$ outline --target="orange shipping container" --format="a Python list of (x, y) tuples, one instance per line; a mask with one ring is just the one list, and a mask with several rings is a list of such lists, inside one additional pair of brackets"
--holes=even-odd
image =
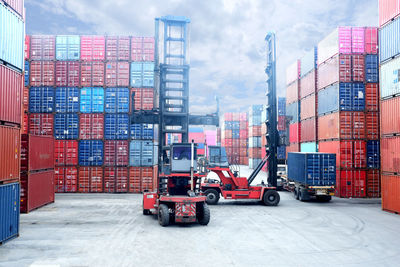
[(78, 192), (86, 193), (91, 192), (99, 192), (97, 193), (103, 192), (103, 171), (101, 167), (80, 167), (79, 170), (79, 185)]
[(4, 126), (0, 125), (0, 181), (4, 182), (7, 181), (12, 181), (19, 180), (20, 174), (20, 129), (18, 128)]
[(376, 198), (382, 197), (381, 196), (381, 191), (380, 174), (380, 170), (367, 170), (367, 197)]
[(299, 97), (299, 83), (297, 79), (296, 81), (291, 84), (287, 86), (286, 91), (286, 104), (290, 104), (294, 102), (298, 101)]
[(400, 213), (400, 176), (391, 174), (382, 174), (381, 181), (382, 179), (382, 206), (383, 210), (384, 210), (396, 213)]
[(312, 118), (311, 118), (301, 121), (301, 125), (300, 130), (301, 131), (300, 138), (301, 142), (315, 142), (316, 140), (316, 118), (314, 117)]
[(300, 83), (300, 98), (303, 98), (316, 92), (316, 81), (315, 77), (316, 71), (315, 69), (313, 70), (301, 78)]
[(318, 117), (318, 140), (341, 139), (365, 139), (365, 112), (356, 112), (342, 111)]
[(384, 135), (399, 133), (400, 133), (400, 97), (396, 97), (385, 100), (381, 100), (381, 134)]
[(303, 120), (316, 116), (316, 95), (314, 94), (311, 95), (305, 98), (300, 101), (301, 105), (300, 109), (301, 111), (300, 115), (300, 119)]

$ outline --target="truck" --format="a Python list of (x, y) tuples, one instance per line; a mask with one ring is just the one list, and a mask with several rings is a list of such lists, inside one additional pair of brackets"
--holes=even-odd
[(288, 179), (288, 189), (293, 192), (294, 197), (298, 200), (303, 201), (307, 201), (313, 198), (323, 202), (329, 202), (334, 194), (336, 183), (336, 154), (326, 153), (321, 153), (289, 152), (287, 161), (288, 171), (287, 175)]

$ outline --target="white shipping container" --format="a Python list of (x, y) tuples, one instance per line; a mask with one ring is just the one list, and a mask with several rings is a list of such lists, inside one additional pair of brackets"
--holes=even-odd
[(398, 57), (394, 59), (386, 62), (380, 66), (380, 80), (381, 98), (386, 98), (395, 95), (400, 94), (400, 83), (399, 79), (400, 71), (400, 57)]

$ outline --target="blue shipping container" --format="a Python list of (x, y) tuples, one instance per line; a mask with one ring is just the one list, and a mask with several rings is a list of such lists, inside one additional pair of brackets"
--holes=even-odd
[(225, 130), (232, 130), (232, 125), (233, 127), (232, 122), (233, 121), (226, 121), (225, 120), (224, 125)]
[(286, 98), (279, 97), (278, 100), (278, 116), (285, 116), (286, 114)]
[(153, 124), (131, 124), (130, 129), (131, 140), (132, 139), (151, 140), (155, 139), (154, 138), (154, 129)]
[(129, 111), (129, 88), (107, 88), (105, 91), (105, 112), (108, 113), (128, 113)]
[(379, 62), (378, 55), (366, 55), (365, 60), (365, 76), (366, 82), (371, 83), (375, 83), (379, 82)]
[(248, 143), (249, 148), (260, 147), (261, 147), (261, 138), (265, 138), (263, 137), (249, 137), (248, 139), (249, 145)]
[(130, 166), (152, 166), (156, 164), (157, 164), (156, 156), (157, 152), (156, 148), (157, 148), (152, 141), (136, 140), (134, 140), (130, 142), (130, 147), (129, 158)]
[(305, 76), (307, 74), (313, 70), (316, 69), (317, 65), (317, 47), (313, 47), (315, 48), (307, 52), (306, 53), (301, 59), (301, 77)]
[(76, 87), (57, 87), (55, 91), (55, 112), (66, 113), (74, 113), (79, 112), (79, 89)]
[(277, 158), (282, 160), (286, 159), (286, 146), (278, 146), (277, 151)]
[(238, 121), (233, 121), (232, 124), (232, 129), (235, 130), (239, 130), (240, 128), (240, 122)]
[(131, 64), (130, 77), (131, 83), (131, 87), (137, 88), (146, 87), (154, 87), (154, 63), (152, 62), (132, 62)]
[(380, 167), (380, 142), (377, 140), (368, 140), (367, 143), (367, 167), (373, 169), (379, 169)]
[(83, 140), (79, 141), (79, 165), (84, 166), (99, 166), (103, 165), (103, 141), (97, 140)]
[(54, 109), (54, 88), (52, 87), (32, 87), (29, 91), (29, 111), (32, 113), (52, 113)]
[(104, 137), (105, 139), (110, 140), (121, 140), (128, 139), (129, 127), (129, 118), (128, 114), (106, 114), (105, 116)]
[(20, 16), (13, 12), (8, 8), (0, 0), (0, 60), (4, 61), (18, 69), (22, 71), (24, 64), (24, 40), (25, 28), (24, 23)]
[(250, 115), (249, 118), (249, 126), (257, 126), (261, 125), (261, 115)]
[(299, 101), (296, 101), (296, 102), (289, 104), (286, 108), (286, 116), (290, 117), (290, 123), (295, 123), (300, 121), (300, 108)]
[(25, 61), (24, 79), (24, 84), (25, 86), (29, 86), (29, 77), (30, 65), (29, 61)]
[(196, 127), (190, 126), (189, 129), (189, 133), (201, 133), (203, 132), (203, 128), (201, 127)]
[(19, 229), (20, 207), (20, 187), (19, 183), (10, 183), (12, 184), (0, 185), (0, 244), (6, 241), (19, 235)]
[(400, 54), (400, 17), (382, 27), (379, 31), (379, 46), (380, 64)]
[(55, 139), (70, 140), (78, 139), (79, 123), (79, 118), (77, 114), (73, 114), (61, 113), (55, 115), (54, 126), (54, 133)]
[(59, 60), (69, 61), (74, 60), (79, 60), (80, 58), (80, 36), (66, 35), (60, 35), (56, 36), (56, 59)]
[(302, 184), (312, 186), (334, 186), (336, 182), (336, 154), (322, 153), (303, 153), (290, 152), (288, 155), (288, 160), (287, 164), (288, 168), (288, 180), (296, 181)]
[(143, 65), (143, 87), (154, 87), (154, 62), (144, 62)]
[(235, 139), (239, 139), (240, 137), (240, 130), (238, 129), (233, 129), (232, 132), (232, 138)]
[(104, 110), (104, 89), (99, 87), (85, 87), (81, 89), (80, 104), (80, 111), (83, 113), (102, 113)]

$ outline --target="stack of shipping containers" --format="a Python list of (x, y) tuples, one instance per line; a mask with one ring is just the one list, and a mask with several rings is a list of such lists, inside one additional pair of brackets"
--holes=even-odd
[(381, 114), (381, 153), (382, 205), (383, 209), (391, 212), (400, 213), (400, 82), (399, 78), (400, 70), (400, 35), (399, 31), (400, 27), (400, 1), (379, 0), (379, 19), (380, 31), (379, 29), (380, 78), (381, 98), (380, 102)]
[(222, 119), (221, 136), (221, 143), (226, 149), (228, 160), (230, 164), (235, 164), (248, 165), (248, 124), (247, 113), (225, 113)]
[(286, 114), (288, 118), (289, 122), (289, 145), (286, 152), (299, 152), (300, 150), (301, 131), (300, 114), (300, 108), (301, 108), (299, 99), (300, 85), (300, 60), (298, 60), (288, 67), (286, 71), (286, 86), (287, 84), (286, 93)]
[(204, 156), (205, 154), (205, 148), (206, 136), (203, 128), (201, 127), (189, 127), (189, 140), (187, 141), (191, 142), (193, 140), (197, 145), (197, 155), (200, 156)]
[(263, 105), (252, 105), (249, 109), (249, 118), (248, 122), (249, 126), (248, 135), (248, 143), (249, 151), (248, 149), (249, 163), (249, 168), (256, 168), (261, 161), (262, 154), (261, 149), (262, 151), (261, 138), (262, 134), (261, 133), (261, 117), (263, 109)]
[(73, 36), (61, 35), (55, 36), (33, 35), (26, 38), (27, 51), (29, 58), (25, 65), (28, 70), (25, 76), (30, 82), (26, 84), (29, 94), (28, 134), (54, 136), (55, 178), (55, 192), (139, 192), (152, 189), (156, 164), (153, 125), (130, 125), (131, 96), (133, 96), (135, 110), (153, 108), (154, 82), (154, 38), (119, 36)]
[(20, 139), (22, 120), (21, 107), (22, 109), (22, 96), (24, 61), (24, 38), (25, 30), (23, 1), (0, 1), (0, 244), (19, 235), (20, 191)]

